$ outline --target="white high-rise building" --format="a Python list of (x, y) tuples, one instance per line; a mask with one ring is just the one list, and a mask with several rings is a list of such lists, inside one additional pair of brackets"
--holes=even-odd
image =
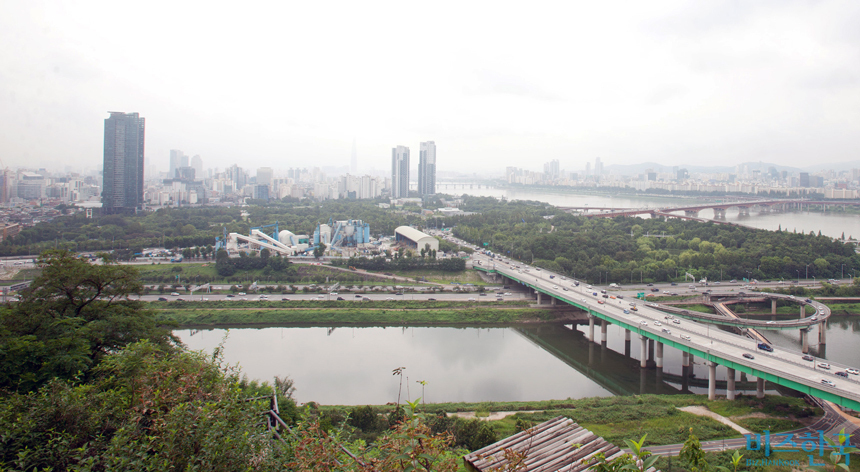
[(420, 143), (420, 149), (418, 173), (418, 191), (421, 196), (436, 194), (435, 188), (436, 180), (436, 148), (434, 140)]
[(398, 146), (392, 149), (392, 171), (391, 194), (391, 198), (404, 198), (408, 197), (409, 183), (409, 148), (404, 146)]

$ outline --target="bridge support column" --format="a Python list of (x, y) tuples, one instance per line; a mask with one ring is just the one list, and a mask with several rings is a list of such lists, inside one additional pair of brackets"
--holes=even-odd
[(716, 364), (712, 362), (708, 362), (709, 373), (708, 378), (708, 397), (711, 401), (715, 400), (716, 394)]
[(542, 304), (542, 293), (538, 291), (536, 291), (537, 300), (537, 304), (539, 305)]
[(819, 323), (819, 345), (825, 345), (826, 343), (826, 325), (827, 321)]
[(554, 297), (550, 297), (552, 307), (557, 305), (557, 299)]
[(735, 389), (736, 391), (735, 379), (736, 371), (732, 368), (727, 368), (727, 391), (726, 395), (728, 400), (735, 400)]
[(664, 347), (662, 342), (657, 342), (656, 345), (656, 349), (655, 358), (656, 366), (659, 370), (663, 368), (663, 347)]
[(688, 352), (684, 351), (683, 353), (682, 351), (682, 367), (689, 367), (690, 365), (690, 356)]
[(607, 330), (608, 322), (605, 320), (601, 320), (601, 343), (605, 345), (607, 342)]
[(647, 368), (647, 339), (644, 335), (640, 335), (640, 368)]
[(809, 351), (809, 345), (808, 338), (809, 330), (807, 329), (802, 329), (800, 331), (802, 348), (802, 352), (806, 355)]
[(800, 319), (803, 319), (806, 315), (805, 305), (801, 303), (800, 306), (800, 311), (799, 315)]
[(595, 316), (591, 314), (588, 315), (589, 323), (589, 334), (588, 339), (593, 342), (595, 340), (594, 333)]
[(756, 393), (756, 397), (759, 398), (764, 398), (765, 383), (765, 379), (758, 377), (757, 380)]
[(625, 330), (625, 350), (624, 355), (628, 357), (630, 356), (631, 352), (631, 334), (630, 330), (626, 329)]
[(776, 299), (772, 299), (771, 302), (771, 313), (772, 315), (776, 315), (777, 313), (777, 303)]

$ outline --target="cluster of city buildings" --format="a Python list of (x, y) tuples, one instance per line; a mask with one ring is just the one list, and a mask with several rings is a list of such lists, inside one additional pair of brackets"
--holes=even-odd
[(736, 166), (733, 172), (704, 172), (690, 173), (686, 168), (674, 167), (669, 171), (660, 172), (649, 169), (629, 175), (607, 172), (598, 156), (593, 167), (588, 161), (584, 171), (568, 172), (560, 168), (558, 159), (544, 164), (544, 172), (538, 172), (516, 167), (507, 167), (505, 177), (507, 183), (523, 185), (545, 185), (579, 187), (606, 187), (641, 191), (656, 190), (671, 192), (736, 193), (800, 196), (815, 194), (834, 199), (851, 199), (860, 198), (860, 169), (841, 171), (828, 170), (815, 173), (781, 170), (772, 165), (767, 170), (751, 168), (749, 164)]
[[(168, 173), (159, 175), (150, 164), (145, 180), (144, 151), (145, 120), (136, 113), (111, 112), (105, 123), (102, 204), (105, 212), (123, 212), (139, 210), (146, 206), (156, 207), (244, 201), (249, 198), (263, 200), (291, 198), (312, 198), (317, 200), (340, 199), (372, 199), (388, 195), (396, 199), (409, 197), (410, 163), (409, 147), (397, 146), (392, 151), (391, 178), (367, 175), (355, 175), (356, 160), (354, 147), (351, 162), (351, 173), (333, 177), (327, 176), (318, 166), (311, 169), (290, 169), (284, 173), (268, 167), (259, 167), (252, 176), (251, 170), (234, 165), (223, 170), (215, 168), (204, 168), (204, 159), (198, 155), (190, 157), (181, 150), (170, 150)], [(434, 141), (421, 142), (418, 172), (418, 195), (423, 196), (434, 194), (436, 185), (436, 151)], [(87, 199), (100, 193), (96, 190), (86, 195)]]

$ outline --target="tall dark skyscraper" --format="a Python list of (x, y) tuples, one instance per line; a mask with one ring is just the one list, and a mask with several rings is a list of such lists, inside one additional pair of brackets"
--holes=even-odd
[(434, 141), (420, 143), (420, 149), (418, 173), (418, 191), (421, 196), (436, 194), (435, 188), (436, 180), (436, 147)]
[(145, 120), (136, 113), (109, 112), (111, 117), (105, 119), (104, 140), (104, 156), (102, 201), (104, 213), (128, 213), (142, 208), (144, 184), (144, 146)]
[(409, 185), (409, 148), (404, 146), (398, 146), (392, 149), (392, 165), (391, 198), (404, 198), (408, 197)]

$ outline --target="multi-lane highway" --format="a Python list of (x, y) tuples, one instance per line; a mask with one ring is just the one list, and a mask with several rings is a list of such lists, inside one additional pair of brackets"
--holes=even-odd
[[(548, 295), (585, 309), (597, 317), (619, 325), (642, 336), (662, 343), (705, 358), (709, 361), (738, 370), (860, 411), (860, 375), (848, 373), (846, 377), (838, 376), (836, 372), (856, 372), (855, 367), (838, 365), (822, 359), (804, 360), (804, 353), (776, 347), (770, 352), (758, 349), (756, 341), (697, 322), (672, 318), (655, 303), (623, 298), (603, 298), (600, 287), (595, 287), (564, 278), (558, 274), (506, 259), (475, 254), (473, 258), (479, 268), (500, 274)], [(637, 310), (632, 310), (634, 303)]]

